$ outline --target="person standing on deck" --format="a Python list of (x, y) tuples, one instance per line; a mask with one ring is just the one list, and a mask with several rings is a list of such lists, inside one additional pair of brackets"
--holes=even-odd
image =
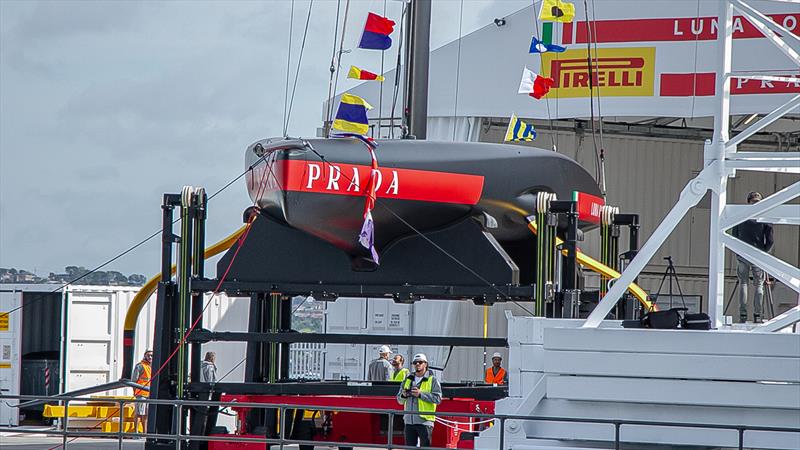
[(396, 354), (393, 358), (391, 364), (393, 368), (392, 382), (401, 382), (407, 377), (409, 373), (409, 369), (403, 367), (404, 363), (404, 357), (400, 354)]
[[(152, 372), (151, 364), (154, 353), (150, 350), (146, 350), (141, 361), (135, 365), (131, 378), (136, 384), (145, 387), (150, 388)], [(144, 402), (138, 402), (134, 404), (135, 409), (134, 422), (134, 432), (138, 432), (140, 423), (142, 426), (142, 431), (147, 432), (147, 423), (148, 405)], [(138, 388), (134, 388), (134, 397), (138, 400), (145, 400), (149, 398), (149, 390)]]
[(404, 405), (405, 412), (423, 413), (421, 414), (404, 414), (404, 421), (405, 445), (410, 446), (418, 446), (427, 447), (431, 446), (432, 431), (435, 421), (435, 416), (431, 414), (435, 412), (442, 399), (442, 389), (439, 381), (428, 368), (428, 363), (426, 355), (421, 353), (415, 355), (412, 361), (414, 372), (408, 375), (402, 383), (396, 398), (399, 404)]
[(507, 383), (507, 371), (501, 367), (502, 360), (502, 356), (498, 351), (492, 354), (492, 367), (487, 368), (484, 381), (488, 384), (499, 385), (503, 385)]
[[(747, 287), (751, 272), (752, 274), (752, 284), (755, 288), (753, 303), (754, 323), (760, 323), (761, 319), (765, 277), (764, 271), (741, 256), (737, 254), (737, 274), (739, 293), (740, 322), (745, 323), (747, 319), (747, 305), (748, 291)], [(737, 225), (733, 228), (732, 235), (740, 240), (765, 252), (770, 252), (774, 244), (772, 224), (760, 223), (753, 219), (750, 219)], [(754, 190), (747, 195), (747, 203), (752, 205), (762, 200), (762, 195)]]
[(379, 350), (379, 357), (371, 362), (368, 369), (368, 381), (391, 381), (392, 367), (389, 361), (389, 357), (391, 354), (391, 349), (386, 345), (382, 345)]

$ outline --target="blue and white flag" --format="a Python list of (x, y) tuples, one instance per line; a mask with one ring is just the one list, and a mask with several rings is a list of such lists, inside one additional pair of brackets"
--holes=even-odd
[(546, 44), (538, 40), (534, 35), (531, 42), (529, 53), (535, 53), (558, 52), (556, 53), (564, 52), (567, 48), (553, 44)]

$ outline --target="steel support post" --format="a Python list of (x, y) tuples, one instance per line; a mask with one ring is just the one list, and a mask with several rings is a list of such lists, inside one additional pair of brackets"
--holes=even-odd
[(722, 325), (724, 302), (725, 249), (720, 241), (722, 231), (719, 225), (727, 202), (727, 174), (725, 164), (726, 150), (735, 151), (735, 147), (726, 149), (729, 138), (730, 116), (730, 86), (728, 75), (731, 71), (731, 60), (733, 13), (733, 8), (728, 0), (720, 0), (718, 13), (719, 21), (718, 43), (717, 47), (718, 69), (716, 75), (716, 91), (720, 97), (714, 117), (714, 133), (712, 142), (706, 142), (704, 150), (705, 167), (716, 161), (716, 172), (710, 175), (714, 180), (711, 186), (711, 200), (709, 238), (709, 254), (708, 309), (712, 327), (717, 328)]
[[(150, 399), (175, 399), (174, 383), (177, 372), (177, 363), (173, 360), (160, 372), (158, 371), (165, 363), (177, 344), (175, 333), (178, 323), (178, 306), (176, 285), (171, 281), (172, 253), (172, 244), (179, 240), (172, 232), (173, 217), (174, 207), (180, 205), (180, 194), (165, 194), (162, 207), (162, 271), (157, 293), (152, 365), (153, 371), (150, 387)], [(147, 427), (147, 433), (169, 434), (173, 432), (172, 425), (173, 405), (157, 405), (150, 405), (148, 416)], [(150, 438), (146, 445), (147, 450), (160, 448), (159, 444)]]
[(428, 84), (429, 72), (431, 2), (427, 0), (415, 1), (410, 2), (408, 17), (406, 57), (406, 87), (405, 91), (406, 109), (404, 113), (408, 127), (408, 134), (417, 139), (426, 139), (427, 129)]
[(716, 161), (707, 167), (696, 177), (688, 183), (681, 193), (679, 199), (627, 267), (592, 312), (582, 327), (587, 328), (597, 328), (620, 298), (654, 255), (691, 207), (697, 204), (707, 190), (707, 181), (709, 174), (716, 173), (718, 163)]

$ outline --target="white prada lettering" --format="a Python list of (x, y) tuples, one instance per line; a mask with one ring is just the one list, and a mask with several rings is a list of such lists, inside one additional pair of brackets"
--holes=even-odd
[(392, 180), (390, 184), (387, 189), (386, 194), (389, 194), (398, 195), (399, 181), (399, 179), (397, 171), (392, 170)]
[(311, 190), (313, 182), (320, 179), (321, 173), (321, 169), (320, 165), (312, 163), (308, 163), (308, 176), (306, 188)]
[(331, 168), (329, 172), (328, 182), (326, 190), (331, 190), (333, 189), (338, 191), (339, 189), (338, 181), (341, 176), (341, 172), (339, 167), (331, 164)]
[(360, 177), (358, 171), (356, 167), (352, 168), (353, 173), (351, 178), (350, 183), (347, 189), (348, 192), (352, 191), (356, 192), (360, 192)]

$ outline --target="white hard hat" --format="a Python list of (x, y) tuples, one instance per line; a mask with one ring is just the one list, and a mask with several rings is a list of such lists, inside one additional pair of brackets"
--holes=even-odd
[(494, 352), (492, 356), (492, 360), (494, 358), (498, 358), (502, 359), (502, 357), (501, 353), (497, 352)]
[(386, 353), (392, 354), (390, 347), (386, 345), (382, 345), (379, 349), (379, 353), (383, 354)]
[(413, 359), (412, 362), (422, 361), (427, 363), (428, 361), (426, 355), (422, 353), (417, 353), (419, 354), (415, 354)]

